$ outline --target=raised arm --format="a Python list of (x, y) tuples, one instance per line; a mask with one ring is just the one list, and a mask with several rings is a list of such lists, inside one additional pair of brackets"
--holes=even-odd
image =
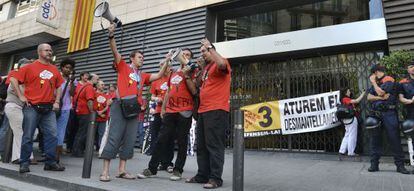
[(108, 29), (109, 35), (109, 40), (111, 51), (112, 51), (115, 63), (117, 64), (121, 61), (122, 57), (119, 53), (117, 49), (114, 33), (115, 33), (115, 24), (113, 23), (112, 22)]
[(203, 38), (201, 42), (205, 48), (210, 52), (212, 60), (217, 63), (217, 65), (220, 70), (224, 70), (227, 69), (226, 63), (224, 58), (213, 48), (208, 48), (213, 46), (207, 38), (204, 39)]
[(168, 61), (171, 60), (171, 55), (169, 52), (166, 56), (166, 60), (165, 58), (164, 63), (159, 72), (154, 74), (151, 74), (149, 81), (151, 82), (161, 78), (164, 74), (166, 69), (168, 66)]
[(363, 98), (365, 94), (365, 91), (363, 91), (360, 96), (356, 99), (352, 99), (351, 102), (353, 104), (358, 104)]

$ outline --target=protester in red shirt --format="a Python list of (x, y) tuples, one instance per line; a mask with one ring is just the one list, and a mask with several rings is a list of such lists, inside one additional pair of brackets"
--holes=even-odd
[[(154, 118), (152, 122), (151, 120), (150, 127), (150, 135), (151, 139), (150, 146), (146, 153), (150, 155), (154, 152), (158, 138), (159, 132), (162, 127), (161, 110), (164, 97), (168, 89), (168, 82), (171, 72), (170, 68), (167, 64), (167, 68), (165, 72), (163, 77), (151, 83), (151, 87), (150, 92), (152, 94), (151, 99), (156, 105), (155, 106), (154, 112), (152, 114)], [(173, 171), (173, 165), (172, 161), (174, 156), (174, 139), (170, 137), (170, 147), (162, 155), (160, 165), (157, 170), (165, 170), (170, 173), (174, 172)], [(161, 62), (160, 67), (163, 67), (164, 62)]]
[[(30, 156), (33, 148), (33, 135), (36, 128), (40, 126), (44, 134), (43, 138), (44, 142), (44, 148), (46, 155), (46, 160), (44, 170), (57, 171), (62, 171), (66, 169), (56, 162), (57, 131), (56, 126), (56, 117), (53, 111), (59, 109), (61, 92), (60, 87), (64, 80), (57, 68), (52, 62), (53, 51), (49, 44), (39, 44), (37, 51), (39, 58), (32, 63), (22, 68), (11, 76), (10, 81), (13, 86), (16, 93), (20, 100), (25, 103), (25, 107), (23, 109), (24, 118), (22, 144), (20, 160), (20, 167), (19, 172), (22, 173), (30, 172), (29, 166)], [(25, 87), (24, 93), (20, 92), (19, 83), (24, 85)]]
[(207, 189), (216, 188), (222, 186), (222, 176), (224, 161), (225, 137), (225, 132), (229, 125), (229, 105), (231, 78), (231, 68), (228, 60), (224, 58), (217, 52), (212, 44), (206, 39), (201, 40), (202, 45), (200, 49), (202, 56), (206, 63), (203, 69), (202, 76), (202, 84), (200, 88), (200, 103), (198, 111), (199, 113), (197, 124), (197, 154), (198, 172), (196, 176), (186, 180), (187, 183), (207, 183), (202, 186)]
[[(110, 43), (110, 47), (114, 57), (114, 68), (117, 72), (118, 79), (117, 80), (118, 89), (117, 93), (117, 97), (111, 105), (110, 116), (111, 114), (110, 126), (107, 143), (104, 146), (101, 156), (104, 160), (103, 165), (103, 171), (100, 177), (100, 181), (110, 181), (109, 172), (110, 159), (115, 159), (118, 152), (119, 151), (120, 162), (118, 172), (120, 178), (132, 179), (136, 178), (125, 171), (126, 160), (133, 158), (133, 150), (136, 138), (136, 130), (138, 123), (136, 115), (138, 115), (142, 101), (142, 91), (144, 85), (148, 85), (153, 81), (162, 77), (166, 67), (161, 68), (159, 72), (155, 74), (150, 74), (142, 72), (140, 69), (143, 64), (143, 53), (137, 50), (132, 51), (129, 57), (132, 63), (129, 65), (123, 60), (117, 49), (114, 37), (115, 25), (112, 23), (108, 29)], [(122, 144), (122, 150), (119, 149)]]
[(90, 114), (94, 111), (93, 107), (93, 103), (95, 96), (95, 88), (94, 90), (92, 79), (95, 81), (100, 78), (95, 75), (89, 75), (89, 77), (86, 81), (84, 77), (81, 82), (79, 82), (75, 90), (74, 100), (74, 109), (76, 113), (76, 117), (78, 128), (74, 141), (72, 148), (72, 155), (75, 157), (83, 157), (83, 153), (85, 149), (86, 145), (86, 137), (87, 133), (88, 125), (90, 121)]
[[(357, 139), (358, 123), (357, 116), (354, 116), (353, 118), (349, 120), (343, 121), (345, 128), (345, 133), (340, 146), (339, 152), (341, 155), (356, 156), (355, 151), (355, 150), (357, 143)], [(363, 98), (365, 94), (365, 91), (362, 92), (360, 96), (356, 99), (353, 99), (352, 93), (350, 89), (348, 88), (344, 88), (340, 93), (341, 103), (349, 108), (355, 111), (355, 105), (359, 103)]]
[(193, 97), (192, 97), (196, 92), (195, 84), (193, 81), (191, 68), (188, 65), (189, 61), (192, 57), (192, 53), (190, 49), (183, 49), (182, 53), (177, 60), (181, 61), (179, 68), (171, 74), (168, 83), (168, 87), (162, 107), (161, 114), (163, 121), (164, 128), (160, 130), (154, 153), (153, 153), (147, 169), (146, 169), (140, 174), (138, 174), (138, 178), (146, 178), (157, 174), (157, 168), (162, 158), (164, 153), (168, 152), (171, 147), (171, 138), (173, 137), (177, 139), (178, 149), (177, 158), (174, 165), (173, 174), (170, 178), (170, 180), (176, 181), (181, 179), (183, 170), (185, 163), (187, 154), (188, 136), (192, 121)]
[(96, 129), (98, 133), (97, 141), (96, 150), (99, 150), (101, 143), (102, 138), (105, 131), (106, 125), (107, 120), (108, 122), (109, 116), (109, 107), (112, 102), (112, 100), (109, 95), (104, 93), (104, 89), (105, 85), (103, 81), (98, 81), (97, 85), (96, 86), (97, 89), (95, 94), (94, 105), (94, 109), (97, 113), (96, 122)]

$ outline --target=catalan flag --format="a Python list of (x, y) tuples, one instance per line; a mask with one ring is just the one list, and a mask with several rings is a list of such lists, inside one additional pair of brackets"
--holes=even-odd
[(89, 47), (89, 45), (94, 15), (94, 11), (96, 0), (75, 0), (75, 5), (72, 24), (71, 29), (70, 37), (67, 50), (67, 53), (73, 52), (85, 49)]

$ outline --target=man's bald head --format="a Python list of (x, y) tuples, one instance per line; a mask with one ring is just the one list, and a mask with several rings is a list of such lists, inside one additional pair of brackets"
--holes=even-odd
[(46, 43), (41, 43), (43, 44), (39, 44), (37, 49), (38, 55), (40, 60), (48, 63), (51, 63), (52, 61), (53, 52), (51, 47), (50, 45)]

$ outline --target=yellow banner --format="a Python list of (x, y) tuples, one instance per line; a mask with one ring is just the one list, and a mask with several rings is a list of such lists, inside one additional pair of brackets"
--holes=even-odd
[(244, 129), (245, 133), (255, 132), (262, 131), (272, 131), (281, 129), (280, 115), (279, 108), (279, 101), (274, 101), (272, 102), (267, 102), (251, 105), (246, 106), (241, 108), (244, 112)]
[(72, 23), (71, 31), (67, 49), (67, 53), (69, 53), (84, 49), (89, 48), (90, 37), (92, 28), (94, 12), (95, 4), (96, 0), (75, 0), (75, 5)]

